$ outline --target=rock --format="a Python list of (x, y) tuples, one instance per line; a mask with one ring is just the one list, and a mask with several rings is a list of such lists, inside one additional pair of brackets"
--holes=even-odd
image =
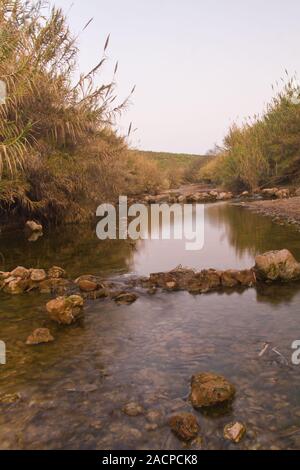
[(39, 328), (34, 331), (27, 339), (26, 344), (29, 345), (38, 345), (44, 343), (48, 343), (54, 341), (54, 339), (50, 332), (50, 330), (46, 328)]
[(24, 280), (20, 278), (9, 278), (5, 281), (4, 291), (12, 295), (18, 295), (24, 293), (29, 287), (29, 280)]
[(173, 291), (177, 289), (177, 283), (173, 281), (168, 281), (170, 282), (166, 282), (166, 289), (169, 290)]
[(69, 325), (77, 321), (80, 316), (81, 316), (84, 303), (83, 297), (74, 295), (69, 297), (59, 297), (47, 303), (46, 308), (49, 314), (50, 319), (60, 324)]
[(40, 293), (43, 294), (48, 294), (52, 292), (52, 287), (51, 280), (48, 279), (48, 280), (43, 281), (39, 283), (38, 284), (38, 288)]
[(48, 277), (52, 279), (60, 279), (65, 277), (66, 275), (66, 274), (65, 270), (60, 267), (56, 266), (51, 267), (48, 272)]
[(249, 191), (243, 191), (245, 192), (241, 193), (240, 197), (248, 197), (250, 195)]
[(197, 437), (200, 431), (200, 427), (198, 422), (196, 418), (193, 414), (187, 413), (181, 413), (171, 417), (169, 422), (172, 432), (180, 439), (188, 442), (192, 440)]
[(5, 278), (3, 282), (5, 284), (3, 285), (8, 285), (10, 282), (18, 280), (21, 280), (21, 278), (16, 278), (10, 275), (10, 274), (9, 272), (9, 276)]
[(194, 408), (199, 409), (199, 408), (212, 406), (226, 402), (230, 401), (234, 398), (235, 394), (235, 387), (228, 381), (222, 376), (217, 375), (212, 373), (200, 373), (192, 377), (191, 386), (191, 390), (190, 399), (192, 404)]
[(221, 277), (219, 272), (215, 270), (211, 269), (209, 270), (203, 270), (198, 273), (193, 273), (193, 275), (188, 283), (188, 291), (192, 294), (200, 294), (208, 292), (217, 289), (221, 286)]
[(285, 249), (280, 251), (271, 251), (261, 255), (258, 255), (255, 259), (255, 266), (254, 268), (257, 278), (264, 281), (291, 281), (300, 279), (300, 263), (298, 263), (292, 254), (287, 250)]
[(31, 272), (30, 277), (31, 281), (37, 282), (41, 282), (45, 280), (46, 280), (47, 276), (45, 270), (41, 269), (32, 269)]
[(263, 196), (270, 197), (268, 198), (276, 197), (276, 193), (278, 193), (279, 189), (277, 188), (266, 188), (268, 189), (263, 189), (261, 192)]
[(255, 272), (251, 269), (247, 270), (236, 271), (236, 278), (241, 285), (245, 287), (253, 287), (256, 283), (256, 277)]
[(289, 189), (282, 189), (278, 190), (275, 194), (275, 196), (279, 199), (284, 199), (289, 198), (290, 194), (290, 193)]
[(300, 195), (300, 188), (298, 188), (297, 190), (296, 188), (295, 195), (295, 196), (299, 197)]
[(125, 414), (130, 417), (136, 417), (142, 415), (144, 412), (144, 410), (142, 406), (134, 402), (131, 402), (124, 406), (122, 410), (124, 414)]
[(246, 428), (242, 423), (236, 422), (225, 426), (224, 431), (224, 438), (231, 441), (235, 443), (239, 443), (245, 435), (246, 433)]
[(79, 287), (82, 292), (91, 292), (96, 291), (98, 287), (97, 283), (94, 282), (89, 280), (80, 280), (78, 284)]
[(30, 231), (33, 232), (42, 232), (43, 230), (43, 226), (40, 224), (34, 221), (27, 221), (25, 225), (25, 228)]
[(35, 242), (40, 238), (43, 236), (43, 232), (31, 232), (27, 239), (28, 241), (33, 243), (34, 242)]
[(237, 286), (239, 283), (237, 279), (237, 271), (235, 270), (226, 270), (228, 271), (224, 271), (221, 276), (222, 286), (225, 287), (231, 288)]
[(9, 272), (2, 272), (1, 270), (0, 275), (0, 281), (3, 281), (9, 278), (10, 276), (11, 278), (11, 273)]
[(12, 277), (14, 277), (24, 279), (28, 279), (30, 276), (30, 271), (27, 269), (23, 267), (17, 267), (10, 273)]
[(233, 194), (230, 192), (222, 192), (218, 195), (217, 200), (222, 201), (229, 200), (233, 198)]
[(229, 270), (222, 272), (221, 276), (222, 284), (223, 287), (227, 287), (231, 288), (240, 285), (244, 287), (253, 287), (256, 283), (256, 277), (254, 271), (250, 269), (251, 270)]
[(128, 293), (124, 292), (126, 293), (120, 293), (113, 297), (113, 301), (114, 300), (119, 304), (131, 304), (135, 302), (138, 298), (138, 297), (136, 294), (132, 293)]

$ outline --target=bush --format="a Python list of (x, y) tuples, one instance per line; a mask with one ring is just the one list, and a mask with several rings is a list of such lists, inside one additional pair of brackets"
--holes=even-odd
[(100, 71), (106, 59), (107, 40), (104, 47), (103, 56), (96, 67), (75, 82), (74, 72), (77, 64), (77, 48), (75, 40), (70, 31), (65, 17), (60, 9), (53, 8), (48, 18), (43, 15), (43, 4), (39, 1), (0, 0), (0, 79), (6, 84), (7, 96), (5, 104), (0, 105), (0, 210), (5, 213), (13, 211), (23, 216), (34, 215), (52, 222), (67, 220), (82, 220), (93, 213), (96, 206), (104, 197), (113, 199), (123, 187), (125, 180), (126, 145), (124, 139), (117, 137), (113, 127), (115, 117), (127, 105), (127, 101), (115, 106), (115, 86), (114, 79), (108, 84), (94, 85), (95, 74)]
[(296, 101), (292, 99), (299, 91), (293, 79), (284, 86), (283, 90), (276, 95), (266, 109), (263, 115), (247, 122), (241, 126), (233, 125), (225, 138), (223, 152), (216, 159), (214, 163), (210, 163), (199, 172), (203, 179), (208, 178), (225, 186), (230, 189), (254, 189), (259, 186), (284, 183), (291, 184), (300, 178), (300, 100)]

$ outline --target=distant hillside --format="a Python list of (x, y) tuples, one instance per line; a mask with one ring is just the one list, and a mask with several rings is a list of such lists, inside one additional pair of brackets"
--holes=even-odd
[(138, 158), (145, 158), (155, 162), (158, 166), (159, 169), (165, 172), (176, 174), (180, 173), (180, 177), (181, 181), (194, 182), (198, 181), (198, 174), (202, 166), (206, 165), (212, 158), (211, 156), (191, 154), (177, 153), (160, 152), (137, 150), (133, 150), (132, 153)]

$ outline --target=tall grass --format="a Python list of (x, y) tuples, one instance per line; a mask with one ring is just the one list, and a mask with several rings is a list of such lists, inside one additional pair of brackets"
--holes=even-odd
[(83, 217), (87, 206), (108, 195), (113, 198), (124, 182), (124, 153), (126, 146), (124, 139), (117, 136), (113, 126), (116, 116), (127, 106), (128, 100), (116, 105), (115, 81), (116, 65), (110, 82), (95, 86), (95, 77), (101, 70), (105, 61), (109, 38), (105, 42), (103, 53), (95, 67), (75, 81), (78, 51), (75, 38), (70, 31), (65, 16), (60, 9), (54, 8), (48, 13), (48, 3), (42, 1), (0, 0), (0, 79), (6, 84), (7, 96), (5, 104), (0, 105), (0, 210), (20, 211), (26, 215), (31, 213), (46, 219), (56, 220), (67, 215), (72, 220)]
[(241, 126), (233, 125), (225, 138), (223, 150), (215, 160), (200, 170), (200, 177), (217, 182), (231, 189), (254, 189), (260, 186), (275, 184), (293, 184), (300, 180), (300, 101), (294, 99), (299, 93), (295, 78), (288, 79), (282, 90), (278, 92), (266, 108), (262, 116), (256, 116), (246, 122)]

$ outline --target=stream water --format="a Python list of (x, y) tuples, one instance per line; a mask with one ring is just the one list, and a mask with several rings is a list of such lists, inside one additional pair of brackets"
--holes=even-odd
[[(21, 296), (0, 295), (0, 340), (5, 341), (7, 349), (7, 365), (0, 365), (0, 395), (17, 394), (20, 398), (11, 404), (0, 403), (0, 449), (180, 449), (184, 446), (170, 431), (167, 417), (180, 411), (189, 411), (198, 415), (202, 439), (192, 444), (193, 448), (212, 449), (300, 449), (300, 366), (292, 365), (292, 342), (300, 338), (300, 284), (265, 287), (262, 291), (251, 289), (240, 292), (231, 292), (194, 296), (184, 292), (143, 295), (132, 306), (118, 306), (114, 303), (100, 300), (88, 303), (84, 321), (70, 327), (58, 327), (48, 321), (45, 306), (50, 296), (31, 293)], [(299, 233), (296, 228), (276, 225), (270, 220), (240, 208), (221, 203), (205, 206), (205, 245), (200, 252), (186, 252), (184, 241), (141, 241), (134, 245), (124, 241), (99, 242), (92, 227), (72, 227), (47, 234), (34, 243), (27, 242), (22, 232), (0, 235), (0, 270), (7, 271), (19, 265), (46, 268), (56, 264), (66, 269), (70, 278), (85, 274), (101, 274), (105, 276), (129, 273), (145, 274), (172, 269), (180, 264), (197, 268), (246, 268), (254, 265), (254, 255), (273, 249), (288, 248), (300, 260)], [(200, 413), (192, 410), (188, 401), (189, 385), (192, 374), (202, 371), (210, 371), (223, 374), (236, 385), (237, 395), (231, 406), (224, 411)], [(223, 439), (223, 426), (235, 420), (245, 422), (248, 434), (238, 446)], [(25, 345), (26, 337), (37, 327), (48, 326), (56, 339), (54, 343), (33, 348)], [(122, 412), (123, 406), (133, 401), (143, 406), (145, 414), (131, 419)], [(264, 356), (258, 356), (266, 342), (271, 344)]]

